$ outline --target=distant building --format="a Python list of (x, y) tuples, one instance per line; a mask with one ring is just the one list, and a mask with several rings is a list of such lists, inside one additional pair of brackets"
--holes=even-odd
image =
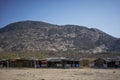
[(120, 68), (120, 58), (99, 58), (94, 60), (94, 61), (91, 59), (86, 58), (76, 59), (72, 58), (60, 57), (51, 57), (43, 60), (37, 59), (12, 59), (8, 60), (4, 59), (0, 60), (0, 67), (7, 67), (5, 68), (10, 67), (19, 67), (34, 68), (77, 68), (90, 67), (94, 66), (94, 68)]

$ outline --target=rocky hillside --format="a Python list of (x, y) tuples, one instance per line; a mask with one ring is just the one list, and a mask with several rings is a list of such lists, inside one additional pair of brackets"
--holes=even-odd
[(72, 51), (81, 52), (94, 53), (98, 52), (115, 51), (119, 52), (120, 50), (120, 46), (117, 44), (120, 44), (120, 39), (115, 38), (97, 29), (84, 27), (85, 26), (71, 25), (58, 25), (50, 24), (45, 22), (37, 21), (20, 21), (22, 22), (18, 22), (10, 24), (0, 29), (0, 51), (15, 51), (19, 52), (30, 51), (38, 51), (42, 50), (49, 51), (53, 51), (57, 52), (62, 51)]

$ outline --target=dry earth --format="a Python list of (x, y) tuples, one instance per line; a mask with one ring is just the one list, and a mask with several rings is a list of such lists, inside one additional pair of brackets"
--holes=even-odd
[(120, 69), (91, 69), (87, 68), (83, 69), (31, 69), (27, 68), (23, 69), (7, 69), (3, 68), (5, 69), (0, 69), (0, 80), (120, 80)]

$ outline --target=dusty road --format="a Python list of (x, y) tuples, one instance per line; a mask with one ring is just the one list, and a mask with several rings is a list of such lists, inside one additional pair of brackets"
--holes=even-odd
[(90, 68), (84, 69), (31, 69), (27, 68), (25, 69), (0, 69), (0, 80), (120, 80), (120, 69), (88, 69)]

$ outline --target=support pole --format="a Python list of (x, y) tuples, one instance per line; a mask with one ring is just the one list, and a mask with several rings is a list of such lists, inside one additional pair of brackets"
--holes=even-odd
[(34, 68), (38, 67), (36, 65), (36, 61), (34, 59)]
[(8, 60), (6, 61), (7, 65), (6, 67), (8, 68), (9, 66), (9, 61)]

